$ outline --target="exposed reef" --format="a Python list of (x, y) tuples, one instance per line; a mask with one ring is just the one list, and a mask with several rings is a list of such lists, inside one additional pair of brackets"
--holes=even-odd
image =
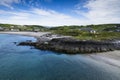
[(43, 36), (39, 38), (38, 39), (36, 42), (27, 42), (29, 41), (19, 43), (19, 45), (26, 45), (33, 46), (38, 49), (44, 50), (48, 50), (60, 52), (68, 54), (72, 54), (83, 53), (91, 53), (104, 52), (118, 50), (120, 50), (120, 40), (118, 39), (111, 40), (99, 41), (84, 40), (80, 40), (74, 39), (71, 37), (59, 37), (48, 39), (51, 35), (48, 36), (47, 34), (48, 37), (46, 37), (46, 35), (45, 34), (43, 38)]

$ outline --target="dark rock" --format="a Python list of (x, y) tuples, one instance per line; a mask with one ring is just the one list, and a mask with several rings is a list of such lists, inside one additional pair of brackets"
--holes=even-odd
[(18, 44), (21, 45), (26, 45), (33, 46), (38, 49), (45, 50), (50, 50), (60, 52), (64, 53), (62, 52), (69, 54), (84, 53), (90, 53), (103, 52), (112, 51), (118, 49), (116, 50), (120, 50), (120, 42), (118, 41), (116, 42), (112, 40), (110, 41), (105, 40), (107, 41), (89, 41), (91, 40), (84, 41), (78, 40), (71, 38), (55, 38), (57, 39), (53, 39), (47, 42), (43, 42), (41, 43), (39, 39), (39, 42), (22, 42)]
[(12, 42), (15, 44), (17, 44), (17, 42)]
[(36, 46), (36, 42), (22, 42), (18, 44), (19, 46), (22, 45), (34, 46)]

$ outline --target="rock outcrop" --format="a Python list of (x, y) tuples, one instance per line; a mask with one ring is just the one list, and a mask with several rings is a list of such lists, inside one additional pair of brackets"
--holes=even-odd
[(38, 49), (44, 50), (48, 50), (60, 52), (70, 54), (72, 54), (83, 53), (81, 54), (86, 53), (91, 53), (104, 52), (116, 50), (120, 50), (120, 40), (114, 40), (98, 41), (91, 41), (89, 40), (85, 41), (77, 40), (72, 38), (67, 38), (69, 37), (65, 38), (54, 38), (50, 40), (45, 40), (44, 43), (42, 39), (42, 43), (39, 37), (39, 40), (36, 42), (22, 42), (18, 45), (26, 45), (33, 46)]

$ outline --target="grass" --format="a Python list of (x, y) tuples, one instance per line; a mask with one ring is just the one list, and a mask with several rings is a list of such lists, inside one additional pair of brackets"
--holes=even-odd
[[(109, 39), (120, 38), (120, 32), (114, 32), (116, 30), (115, 26), (119, 26), (120, 28), (120, 24), (107, 24), (93, 25), (79, 26), (75, 25), (71, 26), (61, 26), (49, 28), (43, 26), (37, 25), (27, 25), (21, 26), (21, 25), (5, 24), (0, 24), (0, 27), (2, 27), (6, 29), (6, 28), (9, 29), (19, 29), (21, 31), (34, 31), (34, 29), (38, 29), (39, 31), (43, 31), (43, 32), (47, 31), (52, 32), (56, 34), (66, 35), (68, 36), (72, 36), (77, 39), (84, 40), (104, 40)], [(97, 33), (93, 34), (86, 31), (80, 31), (80, 28), (92, 28), (92, 29), (97, 31)], [(109, 32), (109, 30), (112, 31), (113, 31), (113, 32)]]
[(120, 33), (118, 32), (100, 32), (102, 33), (94, 34), (90, 34), (88, 33), (76, 36), (72, 36), (78, 39), (85, 40), (106, 40), (111, 39), (120, 38)]
[(73, 36), (74, 38), (82, 40), (106, 40), (111, 39), (120, 38), (120, 32), (106, 32), (108, 31), (104, 32), (105, 31), (101, 32), (98, 32), (94, 34), (95, 33), (84, 32), (86, 31), (72, 30), (56, 30), (54, 31), (53, 32), (53, 33), (58, 34), (69, 36)]

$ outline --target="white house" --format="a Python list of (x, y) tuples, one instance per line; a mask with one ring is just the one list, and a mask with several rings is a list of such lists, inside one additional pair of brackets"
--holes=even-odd
[(21, 31), (18, 29), (11, 29), (11, 31), (15, 31), (16, 32)]

